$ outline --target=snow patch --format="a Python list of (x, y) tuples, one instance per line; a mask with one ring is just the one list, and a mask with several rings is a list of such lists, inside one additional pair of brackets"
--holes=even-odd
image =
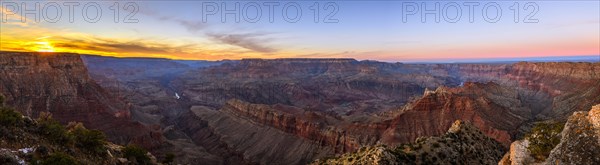
[(17, 150), (21, 152), (23, 153), (26, 154), (33, 152), (35, 150), (32, 148), (23, 148), (21, 149)]

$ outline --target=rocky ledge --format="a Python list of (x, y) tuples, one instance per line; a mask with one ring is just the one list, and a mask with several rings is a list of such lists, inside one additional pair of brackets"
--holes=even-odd
[(439, 137), (423, 137), (419, 138), (413, 143), (400, 145), (396, 147), (387, 147), (383, 145), (362, 148), (355, 152), (345, 154), (340, 157), (316, 161), (312, 164), (493, 164), (502, 158), (502, 153), (505, 149), (500, 143), (486, 136), (474, 126), (470, 123), (456, 120), (444, 135)]
[(561, 141), (551, 152), (548, 159), (546, 160), (546, 164), (600, 164), (600, 105), (596, 105), (588, 112), (575, 112), (568, 120), (562, 133), (562, 137)]
[(571, 164), (600, 164), (600, 142), (600, 104), (595, 106), (588, 112), (576, 112), (571, 116), (565, 124), (564, 128), (560, 134), (561, 136), (560, 142), (551, 151), (547, 158), (543, 161), (533, 159), (533, 157), (530, 151), (531, 145), (527, 139), (513, 142), (509, 152), (505, 156), (498, 164)]

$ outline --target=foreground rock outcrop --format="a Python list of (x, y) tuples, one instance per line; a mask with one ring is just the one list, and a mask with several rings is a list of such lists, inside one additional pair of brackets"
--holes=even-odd
[(510, 145), (510, 149), (509, 151), (498, 164), (501, 165), (514, 165), (531, 164), (535, 162), (535, 160), (531, 155), (531, 154), (528, 149), (529, 145), (529, 140), (525, 139), (523, 140), (519, 140), (514, 142)]
[(576, 112), (570, 116), (566, 123), (564, 124), (564, 128), (560, 134), (560, 141), (550, 152), (545, 160), (535, 160), (531, 154), (531, 147), (528, 139), (516, 141), (512, 143), (510, 150), (498, 164), (511, 164), (515, 165), (520, 164), (588, 164), (599, 164), (600, 162), (599, 154), (600, 156), (600, 105), (596, 105), (588, 112)]
[(80, 123), (71, 122), (65, 127), (53, 119), (49, 113), (41, 113), (39, 119), (32, 119), (17, 112), (13, 109), (4, 105), (4, 97), (0, 94), (0, 164), (17, 164), (21, 165), (34, 164), (67, 164), (71, 165), (84, 164), (146, 164), (158, 164), (155, 157), (151, 154), (143, 149), (132, 145), (125, 147), (108, 142), (104, 134), (97, 130), (90, 130), (86, 128)]
[(437, 137), (425, 137), (417, 139), (415, 143), (406, 144), (391, 148), (383, 146), (370, 147), (362, 148), (356, 152), (347, 153), (338, 158), (335, 158), (315, 161), (311, 164), (380, 164), (384, 165), (393, 164), (494, 164), (502, 158), (502, 154), (505, 149), (501, 144), (486, 136), (475, 127), (469, 123), (457, 120), (453, 124), (443, 136)]
[(562, 134), (561, 142), (552, 150), (546, 162), (548, 164), (600, 164), (600, 105), (596, 105), (588, 112), (577, 112), (572, 115), (567, 122), (564, 129), (561, 134)]

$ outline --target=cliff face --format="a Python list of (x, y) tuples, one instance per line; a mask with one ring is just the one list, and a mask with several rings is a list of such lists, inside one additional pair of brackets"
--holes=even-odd
[(62, 123), (67, 123), (72, 121), (81, 122), (90, 128), (101, 130), (106, 133), (111, 141), (123, 144), (131, 142), (144, 146), (150, 149), (160, 145), (162, 135), (138, 123), (130, 121), (130, 112), (127, 104), (115, 98), (90, 79), (86, 68), (79, 55), (54, 53), (34, 53), (0, 52), (0, 91), (6, 98), (7, 104), (24, 114), (35, 118), (42, 112), (49, 112)]
[(248, 120), (263, 126), (273, 127), (290, 134), (316, 142), (324, 147), (331, 147), (335, 153), (342, 153), (355, 150), (364, 145), (374, 145), (380, 137), (382, 132), (389, 126), (385, 123), (352, 123), (331, 117), (321, 112), (307, 111), (296, 107), (283, 105), (273, 105), (253, 104), (237, 100), (231, 100), (219, 111), (227, 113), (242, 119)]
[(206, 107), (195, 106), (191, 108), (191, 113), (186, 114), (177, 124), (185, 132), (192, 137), (195, 143), (204, 146), (209, 153), (220, 156), (223, 164), (252, 164), (256, 163), (265, 164), (305, 164), (317, 158), (333, 154), (331, 148), (319, 144), (313, 141), (274, 129), (249, 120), (241, 119), (231, 113), (207, 109)]
[[(62, 54), (58, 55), (52, 54), (20, 53), (15, 53), (3, 52), (0, 61), (2, 81), (2, 85), (0, 91), (8, 97), (8, 104), (13, 105), (27, 115), (37, 116), (39, 112), (59, 108), (55, 106), (62, 106), (62, 104), (52, 104), (52, 102), (61, 101), (60, 98), (71, 99), (75, 101), (75, 104), (85, 104), (76, 98), (84, 94), (82, 89), (88, 87), (85, 85), (89, 84), (90, 80), (87, 76), (87, 72), (85, 67), (77, 55), (71, 54)], [(120, 107), (125, 105), (116, 105)], [(127, 112), (122, 114), (126, 116)]]
[(527, 63), (523, 62), (512, 65), (510, 73), (506, 75), (507, 79), (516, 81), (518, 85), (524, 87), (538, 91), (545, 92), (553, 96), (558, 96), (564, 94), (570, 94), (570, 92), (577, 91), (582, 88), (588, 88), (597, 83), (600, 78), (600, 76), (596, 74), (600, 72), (600, 65), (597, 63)]
[(578, 87), (588, 87), (599, 79), (600, 63), (581, 63), (561, 62), (541, 63), (521, 62), (513, 64), (456, 64), (440, 65), (433, 68), (434, 71), (440, 75), (454, 75), (458, 77), (463, 81), (469, 81), (482, 82), (493, 81), (500, 84), (507, 85), (516, 85), (538, 91), (545, 92), (553, 96), (557, 96), (570, 91)]
[(512, 68), (512, 73), (516, 75), (525, 75), (552, 76), (562, 78), (569, 78), (581, 80), (593, 80), (600, 79), (600, 75), (598, 71), (600, 71), (600, 64), (596, 63), (586, 63), (582, 62), (578, 63), (570, 62), (559, 62), (539, 63), (523, 62), (519, 62), (521, 63), (514, 64)]
[(512, 140), (512, 136), (519, 133), (519, 129), (526, 121), (531, 120), (539, 108), (531, 105), (531, 101), (537, 104), (542, 103), (546, 103), (550, 101), (549, 96), (518, 88), (519, 87), (509, 87), (500, 85), (493, 82), (483, 83), (473, 83), (467, 82), (461, 87), (450, 88), (446, 87), (441, 87), (433, 91), (426, 91), (424, 96), (410, 103), (394, 116), (389, 127), (386, 131), (383, 137), (383, 141), (390, 144), (402, 143), (413, 140), (421, 136), (433, 136), (441, 134), (451, 125), (454, 120), (460, 120), (469, 121), (487, 135), (508, 146)]
[(465, 65), (460, 67), (459, 74), (462, 80), (482, 82), (492, 81), (505, 86), (516, 86), (537, 92), (548, 94), (553, 98), (553, 102), (548, 104), (552, 106), (540, 114), (544, 118), (566, 118), (573, 112), (589, 109), (593, 105), (600, 102), (600, 74), (600, 63), (581, 63), (563, 62), (539, 63), (521, 62), (516, 64), (506, 65), (492, 65), (488, 66), (480, 65)]

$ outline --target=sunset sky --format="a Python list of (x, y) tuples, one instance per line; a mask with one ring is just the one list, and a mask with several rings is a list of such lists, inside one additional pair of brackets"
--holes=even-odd
[[(194, 59), (207, 60), (255, 58), (350, 58), (389, 61), (436, 61), (466, 59), (513, 58), (559, 56), (600, 56), (600, 2), (595, 0), (585, 1), (497, 1), (487, 7), (487, 19), (496, 17), (495, 5), (499, 5), (502, 15), (494, 22), (486, 21), (483, 8), (490, 1), (468, 1), (480, 5), (473, 7), (473, 22), (469, 21), (469, 8), (461, 1), (350, 1), (327, 3), (331, 1), (186, 1), (119, 1), (119, 22), (114, 22), (115, 10), (110, 10), (116, 1), (25, 1), (1, 0), (0, 51), (36, 51), (69, 52), (126, 57), (160, 57), (178, 59)], [(425, 15), (425, 24), (421, 20), (422, 14), (407, 15), (414, 5), (434, 10), (436, 2), (440, 4), (440, 22), (436, 23), (433, 14)], [(214, 15), (206, 15), (214, 5), (234, 10), (236, 2), (240, 4), (239, 10), (240, 22), (236, 22), (233, 14), (225, 15), (226, 23), (221, 22), (221, 9)], [(96, 23), (84, 20), (83, 8), (87, 5), (88, 17), (96, 17), (96, 10), (88, 4), (95, 3), (102, 9), (100, 19)], [(287, 6), (288, 19), (296, 17), (295, 5), (299, 5), (302, 15), (294, 23), (284, 20), (282, 9)], [(33, 10), (36, 2), (40, 3), (41, 12), (30, 14), (21, 13), (23, 9)], [(80, 4), (74, 7), (73, 22), (69, 21), (69, 8), (65, 3)], [(269, 19), (269, 7), (264, 3), (275, 4), (272, 23)], [(460, 18), (455, 20), (457, 11), (453, 4), (458, 4), (462, 10)], [(315, 3), (319, 4), (319, 19), (316, 23), (314, 19), (316, 8)], [(261, 9), (260, 20), (252, 20), (257, 14), (256, 3)], [(122, 22), (129, 13), (134, 13), (130, 23)], [(514, 2), (518, 3), (518, 23), (515, 18)], [(60, 19), (51, 19), (57, 17), (56, 3), (61, 9)], [(333, 13), (329, 23), (324, 23), (325, 16)], [(531, 16), (528, 22), (538, 22), (529, 24), (523, 21)], [(40, 22), (35, 22), (34, 17), (40, 17)], [(442, 12), (445, 5), (449, 9)]]

